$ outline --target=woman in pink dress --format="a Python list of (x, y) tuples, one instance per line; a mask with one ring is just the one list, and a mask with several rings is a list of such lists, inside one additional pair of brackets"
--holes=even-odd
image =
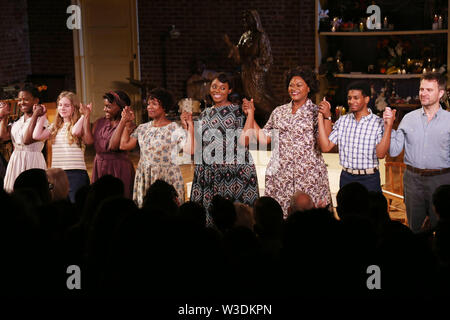
[(108, 174), (121, 179), (124, 184), (124, 195), (128, 198), (132, 198), (132, 194), (134, 179), (134, 167), (128, 156), (126, 151), (122, 151), (119, 149), (121, 136), (127, 123), (126, 121), (122, 120), (121, 115), (123, 108), (131, 104), (130, 98), (125, 92), (116, 90), (108, 92), (103, 96), (104, 100), (104, 105), (105, 117), (97, 120), (93, 126), (94, 145), (96, 152), (92, 175), (92, 182), (96, 181), (101, 177)]

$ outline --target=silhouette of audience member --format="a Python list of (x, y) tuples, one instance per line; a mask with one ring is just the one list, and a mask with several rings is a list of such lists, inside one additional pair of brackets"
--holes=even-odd
[(235, 202), (234, 205), (236, 213), (236, 221), (234, 226), (237, 227), (246, 227), (252, 231), (255, 223), (253, 215), (253, 211), (251, 207), (246, 204)]
[(47, 175), (50, 186), (51, 199), (54, 201), (64, 200), (68, 199), (69, 191), (69, 181), (66, 173), (63, 169), (59, 168), (48, 168), (47, 171)]
[(233, 202), (219, 195), (215, 195), (212, 200), (210, 212), (211, 217), (216, 228), (223, 234), (234, 226), (236, 221), (236, 211)]
[(450, 184), (439, 186), (432, 195), (433, 208), (437, 216), (438, 220), (437, 227), (436, 226), (432, 247), (434, 253), (437, 258), (439, 283), (440, 284), (439, 293), (446, 296), (450, 296)]
[(143, 207), (144, 211), (150, 213), (159, 215), (166, 218), (175, 216), (177, 212), (179, 204), (178, 194), (175, 188), (170, 184), (163, 180), (158, 179), (150, 186), (144, 198)]
[(0, 273), (2, 275), (2, 283), (0, 287), (0, 296), (5, 297), (13, 297), (34, 296), (42, 294), (44, 282), (41, 273), (42, 269), (40, 263), (40, 247), (38, 233), (39, 229), (38, 218), (25, 206), (26, 200), (6, 193), (3, 189), (0, 189), (1, 216), (0, 231), (0, 250), (2, 254), (2, 261), (0, 264)]
[(279, 203), (273, 198), (267, 196), (263, 196), (256, 200), (253, 207), (254, 211), (255, 223), (255, 231), (258, 236), (265, 239), (281, 239), (283, 224), (283, 212), (281, 207)]
[(30, 189), (34, 190), (37, 194), (39, 198), (41, 204), (45, 204), (49, 203), (51, 199), (50, 188), (46, 172), (45, 170), (41, 169), (33, 168), (35, 169), (30, 169), (23, 172), (17, 177), (14, 183), (14, 192), (16, 192), (25, 189)]
[(116, 196), (104, 200), (100, 205), (93, 219), (92, 225), (87, 236), (87, 289), (92, 293), (100, 293), (107, 294), (114, 289), (114, 278), (110, 271), (110, 264), (117, 253), (116, 243), (114, 242), (117, 233), (120, 227), (129, 216), (137, 214), (138, 209), (133, 200), (125, 198), (121, 196)]
[(369, 198), (368, 215), (369, 219), (373, 226), (375, 231), (378, 236), (382, 233), (387, 224), (391, 222), (391, 220), (388, 211), (388, 205), (387, 201), (385, 197), (382, 193), (371, 191), (369, 191)]
[(280, 265), (281, 259), (283, 224), (283, 211), (279, 203), (273, 198), (267, 196), (263, 196), (256, 200), (253, 207), (255, 222), (254, 230), (261, 249), (261, 254), (264, 262), (257, 268), (260, 272), (260, 282), (264, 285), (266, 294), (272, 295), (282, 289), (280, 286), (280, 282), (279, 275), (282, 274), (283, 270)]
[(206, 209), (198, 203), (189, 201), (182, 204), (178, 209), (178, 217), (181, 223), (189, 227), (200, 228), (206, 228)]
[(290, 204), (290, 205), (288, 209), (288, 215), (294, 212), (299, 211), (305, 211), (310, 210), (314, 208), (314, 203), (311, 197), (306, 193), (301, 191), (298, 191), (294, 193), (295, 194), (291, 197)]
[(356, 216), (368, 218), (368, 212), (369, 194), (367, 188), (361, 184), (357, 182), (353, 182), (344, 186), (338, 191), (336, 201), (337, 199), (337, 214), (341, 220), (351, 216)]

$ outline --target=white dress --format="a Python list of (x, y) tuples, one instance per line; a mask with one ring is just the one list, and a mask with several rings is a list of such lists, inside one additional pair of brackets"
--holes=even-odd
[[(19, 120), (13, 123), (11, 129), (11, 138), (14, 146), (14, 150), (9, 160), (4, 180), (4, 190), (7, 192), (12, 192), (13, 190), (14, 183), (17, 177), (24, 171), (35, 168), (46, 169), (46, 163), (42, 151), (44, 145), (44, 141), (39, 141), (26, 145), (23, 142), (24, 135), (31, 121), (31, 117), (26, 120), (23, 115)], [(48, 121), (46, 121), (44, 126), (48, 126)]]

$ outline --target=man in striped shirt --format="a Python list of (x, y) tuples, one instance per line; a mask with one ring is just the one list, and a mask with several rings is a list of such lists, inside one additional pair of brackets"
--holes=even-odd
[(391, 112), (384, 120), (372, 113), (368, 106), (370, 99), (370, 87), (365, 81), (358, 81), (350, 84), (347, 88), (348, 96), (348, 104), (350, 113), (340, 117), (334, 125), (331, 133), (328, 137), (325, 131), (324, 121), (331, 121), (331, 106), (326, 100), (322, 101), (319, 105), (318, 127), (319, 131), (319, 142), (322, 152), (329, 152), (335, 145), (339, 145), (339, 153), (340, 163), (343, 168), (340, 178), (340, 188), (349, 183), (354, 182), (358, 182), (365, 186), (369, 191), (374, 191), (381, 192), (379, 165), (378, 159), (384, 158), (389, 148), (391, 131), (396, 112)]

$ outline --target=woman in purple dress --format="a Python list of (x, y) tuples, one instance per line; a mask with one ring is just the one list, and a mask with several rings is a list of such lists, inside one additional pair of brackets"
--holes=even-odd
[(130, 99), (126, 93), (117, 90), (108, 92), (103, 96), (104, 100), (104, 105), (105, 117), (97, 120), (93, 126), (94, 145), (96, 152), (92, 175), (92, 182), (94, 182), (103, 176), (108, 174), (121, 179), (124, 184), (124, 195), (128, 198), (132, 198), (132, 194), (134, 179), (134, 167), (128, 156), (126, 151), (122, 151), (119, 149), (121, 136), (127, 123), (121, 117), (121, 113), (124, 107), (131, 104)]

